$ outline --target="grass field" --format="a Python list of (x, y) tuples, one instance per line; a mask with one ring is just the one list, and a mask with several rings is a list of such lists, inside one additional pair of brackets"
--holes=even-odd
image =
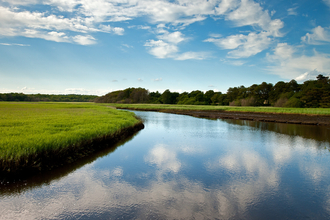
[(45, 151), (58, 152), (68, 147), (78, 145), (84, 142), (95, 138), (113, 134), (140, 122), (135, 118), (132, 112), (119, 111), (105, 106), (101, 106), (93, 103), (24, 103), (0, 102), (0, 160), (7, 161), (19, 160)]
[(120, 104), (106, 103), (109, 105), (119, 108), (139, 109), (148, 110), (148, 109), (153, 110), (187, 110), (210, 111), (217, 111), (240, 112), (248, 112), (271, 113), (292, 114), (315, 115), (330, 115), (330, 108), (292, 108), (270, 107), (248, 107), (226, 106), (222, 106), (200, 105), (179, 105), (157, 104)]

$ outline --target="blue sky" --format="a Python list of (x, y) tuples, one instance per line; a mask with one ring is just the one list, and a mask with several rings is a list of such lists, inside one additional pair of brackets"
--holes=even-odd
[(213, 0), (73, 0), (0, 0), (0, 92), (44, 93), (49, 94), (89, 94), (102, 95), (111, 91), (133, 87), (141, 87), (154, 91), (162, 92), (167, 89), (173, 91), (212, 90), (226, 92), (228, 88), (241, 85), (248, 86), (265, 82), (273, 83), (295, 79), (301, 83), (306, 80), (313, 79), (319, 74), (330, 76), (330, 0)]

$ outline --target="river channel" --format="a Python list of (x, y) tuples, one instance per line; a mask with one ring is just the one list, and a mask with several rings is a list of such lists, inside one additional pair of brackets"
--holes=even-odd
[(13, 183), (1, 182), (0, 187), (0, 219), (330, 219), (330, 128), (325, 126), (309, 126), (234, 120), (213, 120), (181, 115), (153, 112), (134, 112), (144, 120), (145, 128), (124, 142), (69, 166)]

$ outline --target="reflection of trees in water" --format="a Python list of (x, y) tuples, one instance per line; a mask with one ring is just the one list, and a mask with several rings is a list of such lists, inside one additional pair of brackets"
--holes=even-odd
[(292, 136), (292, 137), (297, 136), (318, 141), (317, 147), (320, 149), (324, 149), (324, 144), (319, 142), (327, 142), (328, 148), (330, 150), (329, 144), (330, 142), (330, 127), (326, 126), (305, 125), (293, 124), (278, 123), (264, 122), (244, 120), (222, 119), (220, 119), (228, 123), (243, 126), (247, 126), (265, 131), (271, 131)]
[(116, 151), (118, 147), (132, 140), (139, 132), (138, 132), (126, 138), (127, 139), (122, 140), (115, 144), (107, 146), (99, 151), (95, 152), (92, 154), (82, 158), (78, 160), (63, 167), (56, 168), (49, 171), (45, 171), (27, 178), (18, 179), (14, 181), (8, 182), (6, 181), (0, 182), (0, 197), (5, 196), (13, 195), (22, 193), (26, 191), (41, 187), (45, 185), (50, 185), (53, 181), (57, 181), (86, 165), (91, 163), (98, 159), (108, 155)]

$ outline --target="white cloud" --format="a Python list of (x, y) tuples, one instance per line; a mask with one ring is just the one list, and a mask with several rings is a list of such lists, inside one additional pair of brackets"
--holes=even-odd
[(299, 7), (295, 7), (293, 8), (289, 8), (287, 11), (289, 16), (290, 15), (298, 15), (298, 12), (297, 14), (296, 9)]
[[(232, 1), (228, 0), (221, 3), (222, 7), (219, 13), (224, 14), (226, 20), (232, 21), (237, 26), (253, 26), (256, 30), (246, 35), (240, 34), (223, 37), (214, 35), (204, 41), (205, 42), (212, 42), (222, 49), (226, 49), (231, 50), (226, 57), (230, 58), (245, 58), (256, 55), (264, 50), (269, 48), (275, 37), (280, 37), (284, 35), (279, 31), (283, 26), (283, 22), (278, 19), (272, 20), (267, 10), (263, 10), (259, 3), (256, 3), (250, 0)], [(276, 12), (272, 12), (273, 15)]]
[(96, 43), (95, 38), (89, 35), (86, 36), (78, 35), (74, 37), (73, 36), (73, 40), (79, 44), (84, 45), (89, 45), (94, 44)]
[(127, 48), (133, 48), (133, 46), (127, 44), (123, 44), (121, 45)]
[(189, 38), (186, 38), (180, 31), (170, 32), (166, 29), (165, 31), (166, 25), (162, 24), (158, 24), (156, 30), (158, 41), (152, 40), (147, 41), (144, 46), (149, 47), (149, 53), (153, 55), (158, 58), (162, 59), (167, 58), (171, 58), (177, 60), (186, 60), (191, 59), (200, 60), (205, 59), (208, 57), (208, 53), (204, 52), (194, 52), (190, 51), (186, 52), (180, 54), (179, 51), (178, 44), (179, 44), (185, 41), (189, 40)]
[(241, 66), (245, 64), (247, 62), (240, 60), (233, 60), (221, 59), (219, 60), (225, 63), (227, 63), (231, 65), (237, 66)]
[[(64, 18), (63, 16), (47, 15), (47, 13), (23, 11), (17, 11), (17, 10), (0, 6), (0, 35), (5, 36), (23, 36), (31, 38), (40, 38), (57, 42), (82, 42), (82, 45), (91, 44), (92, 37), (89, 35), (82, 37), (78, 35), (69, 36), (67, 31), (82, 33), (99, 32), (110, 32), (118, 35), (122, 35), (125, 29), (118, 27), (113, 27), (102, 25), (101, 24), (99, 29), (94, 27), (94, 22), (89, 19), (88, 17), (84, 18), (78, 16), (71, 18)], [(89, 41), (85, 40), (89, 39)]]
[(208, 57), (208, 53), (204, 52), (194, 52), (190, 51), (179, 54), (179, 49), (177, 45), (178, 44), (183, 41), (186, 40), (180, 32), (176, 32), (169, 34), (167, 32), (163, 35), (157, 37), (160, 39), (164, 39), (162, 40), (157, 40), (159, 41), (151, 40), (147, 41), (144, 46), (149, 47), (149, 53), (160, 59), (169, 58), (171, 58), (177, 60), (190, 60), (188, 59), (201, 60), (205, 59)]
[(276, 12), (276, 10), (272, 10), (271, 12), (271, 16), (273, 16)]
[[(19, 21), (21, 29), (33, 25), (33, 29), (41, 29), (69, 30), (87, 33), (95, 31), (101, 31), (112, 32), (119, 35), (123, 34), (123, 29), (118, 27), (108, 27), (103, 24), (105, 22), (114, 22), (130, 20), (138, 17), (147, 16), (151, 23), (161, 23), (170, 24), (183, 27), (193, 23), (205, 20), (209, 16), (225, 16), (227, 20), (234, 21), (236, 25), (241, 26), (250, 25), (259, 26), (264, 30), (277, 32), (281, 26), (282, 22), (278, 20), (271, 20), (267, 11), (263, 11), (259, 3), (256, 3), (250, 0), (197, 0), (193, 1), (181, 0), (175, 1), (151, 0), (127, 0), (123, 1), (115, 0), (100, 0), (96, 1), (82, 0), (71, 0), (67, 1), (59, 0), (48, 0), (44, 1), (34, 0), (16, 0), (12, 1), (6, 0), (7, 3), (18, 6), (21, 5), (42, 4), (51, 6), (54, 9), (71, 13), (71, 19), (51, 15), (47, 16), (43, 13), (23, 11), (24, 12), (17, 12), (11, 11), (11, 15), (8, 15), (8, 8), (6, 13), (0, 12), (7, 20), (1, 19), (2, 24), (14, 23)], [(13, 31), (19, 36), (20, 31), (14, 25), (13, 29), (8, 28), (6, 37)], [(95, 28), (96, 24), (103, 25), (101, 29)], [(149, 26), (140, 26), (138, 28), (145, 29), (149, 29)], [(19, 19), (16, 17), (25, 17), (26, 19)]]
[(10, 43), (0, 43), (0, 45), (9, 46), (23, 46), (21, 47), (27, 46), (31, 46), (27, 44)]
[(315, 80), (318, 75), (320, 74), (326, 76), (330, 77), (330, 73), (319, 72), (316, 68), (315, 70), (307, 72), (306, 72), (295, 78), (295, 80), (299, 81), (314, 80)]
[(265, 12), (262, 8), (259, 3), (256, 3), (250, 0), (241, 0), (241, 1), (238, 8), (228, 13), (228, 14), (225, 19), (228, 20), (232, 21), (238, 26), (256, 26), (262, 28), (262, 30), (269, 32), (274, 36), (282, 36), (282, 35), (279, 30), (283, 27), (283, 23), (282, 21), (278, 19), (272, 20), (271, 19), (267, 10)]
[(130, 25), (132, 26), (128, 26), (128, 28), (134, 28), (144, 30), (149, 30), (152, 28), (150, 26), (144, 25)]
[(144, 81), (140, 78), (136, 79), (140, 82)]
[(330, 8), (330, 0), (323, 0), (325, 4), (327, 4)]
[(313, 29), (311, 34), (309, 33), (308, 33), (300, 39), (304, 42), (309, 44), (318, 45), (322, 44), (326, 42), (330, 42), (330, 33), (329, 29), (326, 29), (320, 26), (317, 27)]
[(178, 47), (174, 44), (172, 44), (165, 42), (162, 40), (154, 41), (156, 40), (150, 40), (146, 42), (144, 46), (149, 47), (150, 47), (149, 52), (151, 54), (161, 59), (166, 58), (171, 58), (175, 55), (174, 54), (178, 52)]
[(159, 81), (162, 81), (162, 78), (157, 78), (152, 80), (157, 82)]
[(215, 44), (219, 47), (223, 49), (229, 49), (233, 51), (228, 52), (228, 57), (231, 58), (246, 58), (257, 54), (268, 48), (269, 46), (272, 42), (272, 40), (269, 36), (269, 32), (262, 32), (258, 33), (252, 32), (247, 35), (240, 34), (236, 35), (232, 35), (225, 38), (210, 38), (203, 41), (206, 42), (211, 42)]
[(278, 75), (286, 79), (293, 79), (295, 78), (299, 80), (308, 79), (312, 77), (317, 73), (315, 71), (322, 74), (327, 75), (330, 73), (330, 58), (328, 54), (324, 54), (314, 51), (314, 55), (310, 56), (302, 55), (296, 55), (299, 49), (285, 43), (279, 43), (275, 49), (272, 55), (268, 54), (267, 57), (269, 62), (274, 65), (269, 66), (269, 71), (274, 74)]
[(170, 43), (177, 44), (185, 40), (186, 40), (183, 36), (183, 34), (182, 33), (178, 31), (171, 33), (170, 33), (166, 31), (163, 35), (158, 35), (160, 36), (156, 37), (162, 40), (164, 40)]
[(228, 12), (229, 11), (234, 9), (239, 6), (240, 1), (238, 0), (222, 0), (217, 6), (215, 9), (216, 15), (222, 15)]
[(186, 53), (178, 54), (175, 58), (175, 60), (203, 60), (209, 57), (209, 53), (205, 52), (184, 52)]
[(101, 31), (109, 33), (113, 32), (114, 33), (118, 35), (123, 35), (124, 33), (124, 29), (120, 27), (112, 27), (109, 25), (100, 25), (99, 27)]

